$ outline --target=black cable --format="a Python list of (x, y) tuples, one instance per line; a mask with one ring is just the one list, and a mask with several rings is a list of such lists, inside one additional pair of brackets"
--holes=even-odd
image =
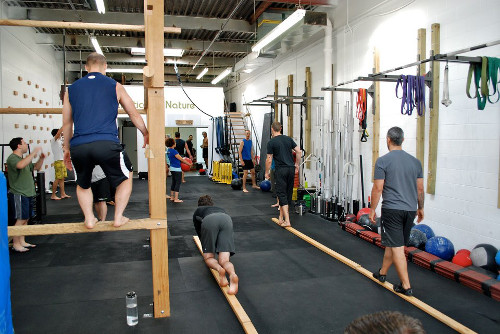
[(196, 108), (204, 114), (208, 116), (212, 119), (213, 119), (213, 116), (205, 112), (196, 105), (184, 89), (180, 76), (178, 69), (176, 64), (174, 64), (174, 70), (175, 70), (178, 81), (181, 87), (181, 88), (186, 96)]

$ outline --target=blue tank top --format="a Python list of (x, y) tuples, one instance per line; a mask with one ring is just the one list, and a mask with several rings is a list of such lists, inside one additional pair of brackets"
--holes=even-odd
[(171, 170), (175, 170), (174, 171), (178, 168), (179, 170), (181, 167), (181, 161), (175, 157), (178, 153), (179, 155), (178, 151), (172, 148), (168, 148), (168, 158), (169, 156)]
[(118, 110), (118, 104), (116, 92), (116, 81), (98, 72), (92, 72), (70, 85), (68, 90), (74, 124), (74, 133), (70, 142), (71, 146), (76, 146), (101, 140), (119, 142), (116, 121)]
[(243, 139), (244, 147), (243, 145), (242, 156), (243, 160), (252, 160), (251, 154), (252, 144), (252, 140), (249, 140)]

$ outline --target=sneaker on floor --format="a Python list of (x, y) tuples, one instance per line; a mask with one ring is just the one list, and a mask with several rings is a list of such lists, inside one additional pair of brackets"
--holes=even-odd
[(373, 273), (373, 277), (377, 279), (381, 282), (383, 283), (386, 282), (386, 275), (384, 275), (380, 274), (380, 268), (377, 272)]
[(412, 288), (404, 289), (402, 285), (402, 283), (399, 284), (394, 286), (393, 288), (395, 292), (403, 294), (407, 296), (413, 296), (413, 293)]

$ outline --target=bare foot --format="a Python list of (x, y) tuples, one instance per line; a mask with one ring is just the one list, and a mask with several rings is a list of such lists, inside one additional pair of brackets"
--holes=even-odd
[(113, 225), (115, 227), (119, 227), (127, 223), (128, 221), (129, 223), (129, 218), (122, 216), (120, 220), (120, 221), (117, 222), (116, 219)]
[(51, 198), (49, 199), (54, 200), (61, 200), (61, 198), (56, 196), (51, 196)]
[(239, 279), (237, 275), (236, 274), (232, 274), (231, 276), (230, 274), (230, 285), (228, 290), (228, 294), (231, 295), (236, 295), (238, 291), (238, 285)]
[(24, 243), (23, 245), (22, 243), (22, 247), (28, 248), (32, 248), (36, 247), (36, 245), (28, 243)]
[(182, 180), (182, 183), (186, 183), (186, 181), (184, 180)]
[(94, 217), (92, 221), (89, 222), (87, 221), (84, 222), (85, 226), (89, 229), (93, 229), (98, 221), (98, 219)]
[(219, 271), (218, 269), (219, 277), (219, 285), (222, 287), (224, 287), (228, 285), (229, 283), (226, 277), (226, 272), (224, 268), (222, 267), (220, 267)]
[(24, 253), (25, 252), (29, 251), (29, 249), (21, 246), (13, 246), (12, 249), (16, 252)]
[(252, 186), (253, 189), (260, 189), (260, 187), (259, 187), (255, 185), (256, 186)]
[(166, 194), (166, 199), (171, 199), (171, 196), (167, 195)]
[(277, 203), (272, 205), (270, 206), (272, 207), (279, 207), (279, 203)]
[(181, 203), (184, 201), (182, 200), (175, 200), (172, 202), (177, 203)]
[(288, 223), (281, 219), (279, 219), (279, 225), (282, 227), (290, 227), (291, 225), (292, 224)]
[(245, 193), (248, 193), (248, 190), (247, 189), (243, 189), (244, 194)]
[(65, 194), (61, 196), (61, 199), (70, 198), (72, 197), (66, 194)]

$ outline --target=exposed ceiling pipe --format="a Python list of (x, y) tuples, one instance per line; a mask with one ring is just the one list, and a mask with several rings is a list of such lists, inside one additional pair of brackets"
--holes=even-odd
[(211, 42), (209, 46), (204, 50), (202, 54), (198, 60), (192, 68), (194, 70), (202, 59), (206, 54), (215, 41), (217, 40), (227, 24), (234, 15), (240, 6), (245, 0), (240, 0), (239, 2), (233, 10), (214, 38)]

